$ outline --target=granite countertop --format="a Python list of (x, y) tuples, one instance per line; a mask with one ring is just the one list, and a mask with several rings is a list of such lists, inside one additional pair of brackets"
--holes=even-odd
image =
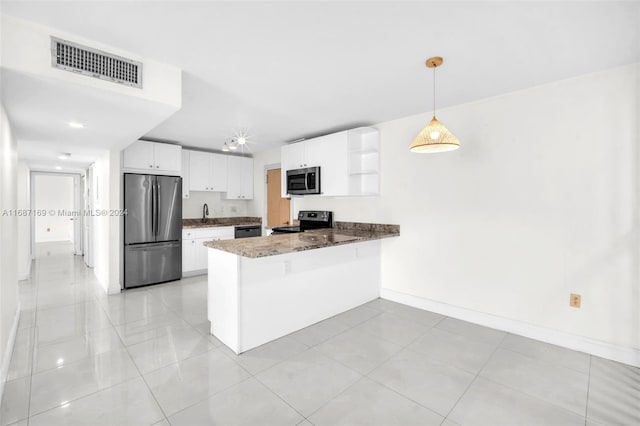
[(182, 219), (182, 225), (183, 229), (192, 228), (224, 227), (229, 226), (261, 225), (262, 221), (261, 217), (222, 217), (220, 218), (207, 218), (205, 222), (200, 219)]
[(207, 241), (202, 244), (209, 248), (213, 248), (249, 258), (257, 258), (347, 244), (380, 239), (399, 236), (399, 225), (389, 225), (343, 222), (337, 222), (335, 228), (305, 231), (301, 233), (272, 235), (268, 236), (230, 240)]

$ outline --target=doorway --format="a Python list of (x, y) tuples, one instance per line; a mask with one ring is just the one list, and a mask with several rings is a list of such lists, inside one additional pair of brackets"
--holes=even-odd
[(71, 174), (40, 172), (31, 172), (31, 202), (34, 212), (31, 223), (32, 231), (32, 253), (36, 253), (35, 244), (61, 242), (71, 243), (75, 255), (83, 255), (82, 220), (82, 184), (80, 175)]
[(291, 217), (290, 206), (290, 198), (282, 198), (281, 193), (281, 168), (275, 168), (266, 170), (267, 176), (267, 227), (271, 228), (276, 226), (289, 225)]

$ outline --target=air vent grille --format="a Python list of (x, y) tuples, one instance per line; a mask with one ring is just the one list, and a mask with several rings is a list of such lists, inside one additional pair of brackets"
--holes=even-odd
[(142, 63), (124, 58), (53, 37), (51, 37), (52, 66), (56, 68), (104, 80), (138, 88), (142, 88)]

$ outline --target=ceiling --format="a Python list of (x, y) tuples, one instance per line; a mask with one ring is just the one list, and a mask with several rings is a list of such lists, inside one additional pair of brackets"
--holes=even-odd
[(431, 110), (431, 73), (423, 65), (428, 56), (441, 55), (446, 60), (438, 72), (438, 108), (468, 102), (582, 74), (640, 61), (640, 4), (631, 2), (547, 2), (543, 3), (505, 2), (280, 2), (197, 2), (175, 1), (151, 2), (17, 2), (1, 1), (2, 13), (25, 19), (183, 68), (183, 109), (147, 132), (146, 137), (179, 142), (186, 146), (220, 149), (224, 141), (243, 128), (251, 135), (249, 149), (256, 152), (284, 142), (356, 126), (382, 122)]

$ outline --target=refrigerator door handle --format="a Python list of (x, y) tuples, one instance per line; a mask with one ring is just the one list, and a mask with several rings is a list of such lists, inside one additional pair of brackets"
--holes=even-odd
[(151, 207), (151, 225), (152, 235), (156, 236), (156, 214), (157, 210), (156, 195), (156, 191), (155, 182), (152, 182), (151, 187), (151, 196), (152, 200)]
[(155, 198), (156, 202), (155, 207), (155, 234), (157, 237), (159, 230), (159, 200), (159, 183), (156, 177), (155, 184)]
[(143, 251), (156, 250), (160, 250), (168, 248), (174, 248), (181, 247), (181, 242), (173, 242), (171, 243), (156, 243), (142, 244), (127, 246), (127, 250), (132, 251)]

